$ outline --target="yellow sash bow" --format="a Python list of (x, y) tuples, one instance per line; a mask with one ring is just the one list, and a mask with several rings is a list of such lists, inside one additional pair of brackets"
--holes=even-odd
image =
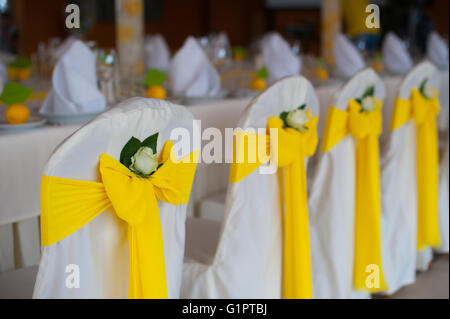
[[(381, 102), (376, 100), (376, 110), (369, 112), (361, 112), (361, 107), (357, 101), (350, 99), (347, 112), (331, 106), (327, 116), (321, 150), (327, 152), (349, 133), (357, 140), (355, 153), (356, 159), (355, 217), (354, 284), (356, 290), (373, 292), (386, 290), (387, 286), (384, 280), (381, 258), (380, 207), (379, 147), (378, 138), (382, 130)], [(379, 269), (379, 285), (367, 282), (369, 274), (376, 269)]]
[(418, 206), (417, 248), (421, 250), (429, 246), (436, 247), (440, 245), (438, 213), (438, 141), (436, 117), (439, 112), (439, 103), (436, 97), (428, 99), (424, 98), (418, 90), (413, 87), (410, 101), (399, 98), (396, 99), (391, 124), (391, 129), (394, 130), (400, 127), (411, 119), (413, 119), (417, 127), (416, 148), (416, 163)]
[(99, 168), (102, 182), (83, 181), (43, 175), (41, 185), (41, 229), (43, 246), (51, 245), (63, 239), (82, 227), (108, 208), (112, 207), (119, 218), (123, 219), (128, 225), (129, 257), (129, 298), (167, 298), (167, 291), (161, 223), (158, 208), (157, 199), (175, 205), (187, 203), (195, 171), (199, 150), (195, 151), (183, 159), (176, 161), (174, 156), (171, 152), (173, 145), (171, 141), (166, 141), (159, 162), (163, 164), (150, 178), (143, 178), (136, 175), (118, 161), (106, 154), (100, 155)]
[[(317, 144), (317, 134), (316, 129), (318, 116), (311, 118), (307, 110), (310, 120), (307, 125), (307, 131), (301, 133), (291, 128), (283, 128), (283, 121), (277, 117), (269, 118), (267, 127), (268, 135), (259, 135), (238, 131), (235, 135), (233, 154), (242, 160), (232, 162), (230, 170), (230, 182), (235, 183), (243, 179), (261, 165), (271, 159), (267, 154), (267, 149), (278, 150), (278, 158), (274, 158), (279, 168), (284, 168), (284, 199), (281, 207), (285, 206), (284, 223), (283, 268), (283, 298), (294, 299), (300, 298), (304, 299), (312, 298), (312, 287), (310, 253), (309, 224), (308, 220), (307, 197), (306, 174), (304, 160), (304, 156), (311, 156), (315, 151)], [(270, 129), (277, 129), (278, 139), (274, 139), (270, 134)], [(252, 154), (259, 154), (258, 158), (254, 161), (249, 160)], [(247, 138), (247, 148), (241, 147)], [(280, 193), (282, 194), (283, 188), (280, 182)]]

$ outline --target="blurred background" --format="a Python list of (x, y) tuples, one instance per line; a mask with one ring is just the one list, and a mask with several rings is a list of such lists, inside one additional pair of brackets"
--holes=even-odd
[[(144, 0), (145, 34), (161, 33), (165, 38), (172, 52), (180, 48), (187, 36), (192, 35), (198, 37), (214, 32), (226, 32), (232, 46), (246, 46), (269, 30), (276, 30), (292, 44), (298, 43), (303, 54), (321, 55), (321, 0), (183, 0)], [(111, 48), (116, 46), (115, 25), (115, 6), (112, 0), (47, 0), (43, 1), (27, 0), (0, 0), (0, 50), (24, 56), (29, 56), (38, 50), (39, 43), (47, 42), (51, 39), (63, 39), (73, 33), (85, 40), (94, 40), (98, 48)], [(377, 36), (383, 37), (384, 30), (394, 31), (401, 38), (408, 43), (411, 53), (416, 54), (424, 53), (427, 34), (433, 29), (448, 40), (449, 18), (449, 0), (382, 0), (369, 2), (378, 4), (381, 9), (381, 32)], [(65, 8), (70, 3), (75, 3), (79, 5), (81, 13), (81, 28), (69, 30), (63, 27), (66, 15)], [(342, 10), (343, 31), (349, 35), (356, 36), (351, 12), (346, 12), (345, 0)], [(369, 40), (369, 46), (380, 46), (380, 39)]]

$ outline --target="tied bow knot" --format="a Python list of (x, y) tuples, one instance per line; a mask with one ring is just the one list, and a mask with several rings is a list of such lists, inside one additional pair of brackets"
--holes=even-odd
[[(284, 128), (282, 119), (274, 117), (269, 118), (267, 124), (267, 134), (259, 135), (240, 131), (236, 132), (233, 147), (234, 154), (245, 161), (234, 161), (230, 168), (230, 183), (238, 182), (247, 176), (264, 163), (272, 159), (280, 169), (278, 171), (280, 193), (282, 193), (280, 206), (283, 211), (284, 220), (283, 225), (283, 267), (282, 294), (283, 298), (312, 298), (312, 285), (308, 214), (307, 203), (306, 171), (303, 157), (312, 155), (315, 151), (317, 144), (317, 132), (316, 128), (319, 116), (311, 117), (308, 109), (307, 114), (310, 120), (306, 125), (307, 129), (304, 133), (291, 128)], [(259, 155), (256, 163), (250, 161), (250, 153)], [(281, 177), (284, 172), (284, 187)], [(270, 156), (266, 155), (270, 150)], [(245, 148), (245, 141), (248, 141)]]
[(379, 102), (376, 102), (376, 108), (374, 111), (366, 112), (361, 112), (361, 107), (357, 101), (353, 99), (350, 99), (349, 104), (349, 130), (353, 137), (358, 140), (366, 138), (368, 135), (379, 136), (382, 130), (382, 120), (380, 108), (381, 107)]
[(435, 98), (428, 99), (422, 96), (422, 95), (418, 90), (414, 88), (411, 95), (412, 99), (412, 115), (414, 122), (418, 125), (422, 125), (426, 121), (435, 117), (436, 117), (439, 112), (439, 103), (437, 103), (437, 99)]
[(413, 118), (416, 128), (416, 166), (417, 188), (417, 248), (421, 250), (429, 246), (436, 247), (440, 245), (439, 225), (438, 216), (438, 167), (439, 163), (438, 146), (438, 131), (436, 118), (439, 112), (438, 92), (434, 89), (434, 97), (426, 98), (415, 88), (413, 88), (409, 99), (396, 98), (391, 124), (391, 129), (396, 130)]
[(117, 216), (128, 224), (129, 262), (129, 298), (167, 298), (167, 291), (162, 233), (161, 224), (157, 200), (163, 201), (175, 205), (188, 202), (192, 182), (194, 177), (199, 149), (180, 160), (176, 160), (173, 151), (173, 144), (168, 140), (164, 146), (160, 160), (162, 166), (149, 177), (145, 178), (136, 175), (118, 161), (106, 154), (100, 155), (99, 166), (102, 182), (82, 181), (43, 175), (41, 186), (41, 221), (42, 245), (47, 246), (55, 243), (68, 236), (86, 224), (107, 209), (112, 206)]
[[(290, 164), (295, 158), (313, 155), (317, 146), (318, 140), (316, 126), (317, 128), (318, 117), (311, 117), (309, 109), (307, 111), (307, 115), (310, 120), (305, 126), (307, 128), (305, 132), (300, 132), (293, 128), (289, 127), (283, 128), (284, 123), (279, 117), (273, 117), (268, 119), (267, 130), (270, 137), (267, 141), (271, 147), (274, 154), (278, 153), (278, 159), (272, 158), (279, 167), (284, 167)], [(276, 138), (270, 135), (271, 129), (277, 129), (277, 134)]]
[[(381, 102), (375, 99), (376, 110), (364, 113), (360, 104), (355, 99), (350, 99), (347, 111), (330, 106), (327, 116), (322, 143), (322, 152), (328, 152), (350, 133), (356, 141), (355, 156), (356, 167), (355, 194), (355, 236), (353, 272), (354, 286), (356, 290), (372, 292), (386, 290), (387, 286), (384, 280), (381, 258), (380, 203), (379, 151), (378, 138), (382, 131)], [(369, 288), (366, 285), (366, 267), (372, 264), (378, 265), (380, 269), (380, 287)]]

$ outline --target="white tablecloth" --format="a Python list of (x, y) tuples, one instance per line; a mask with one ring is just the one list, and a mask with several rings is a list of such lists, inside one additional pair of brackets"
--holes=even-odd
[[(34, 130), (10, 133), (0, 132), (0, 272), (16, 267), (33, 265), (38, 262), (39, 250), (39, 233), (37, 217), (39, 216), (40, 177), (46, 162), (55, 148), (66, 138), (79, 128), (81, 124), (72, 125), (46, 126)], [(241, 113), (250, 102), (250, 98), (242, 99), (229, 99), (218, 102), (187, 106), (197, 120), (201, 120), (202, 131), (210, 126), (220, 129), (223, 137), (225, 128), (235, 128)], [(199, 201), (207, 196), (226, 189), (228, 178), (228, 164), (211, 164), (199, 163), (192, 191), (191, 205), (194, 215)], [(317, 93), (322, 111), (326, 109), (334, 93), (338, 90), (340, 83), (335, 82), (331, 84), (317, 88)], [(388, 95), (384, 104), (392, 103), (396, 87), (401, 79), (397, 77), (384, 77)], [(321, 134), (325, 120), (327, 114), (321, 113), (318, 130)], [(27, 242), (28, 247), (20, 245)], [(385, 130), (388, 125), (385, 120)]]

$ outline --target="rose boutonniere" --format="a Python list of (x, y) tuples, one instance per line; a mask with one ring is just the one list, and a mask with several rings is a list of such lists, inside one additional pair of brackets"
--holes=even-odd
[(120, 162), (138, 176), (147, 177), (151, 176), (162, 164), (159, 164), (156, 150), (157, 144), (158, 133), (155, 133), (141, 142), (138, 138), (132, 137), (130, 139), (125, 145), (122, 150), (120, 156)]
[(424, 78), (419, 87), (419, 91), (422, 95), (424, 98), (429, 99), (433, 97), (433, 92), (431, 88), (428, 84), (428, 78)]
[(280, 114), (280, 119), (284, 122), (284, 126), (293, 128), (300, 132), (304, 132), (309, 129), (306, 125), (309, 121), (309, 119), (307, 115), (305, 109), (307, 104), (303, 104), (296, 109), (289, 111), (285, 111), (281, 113)]
[(361, 108), (360, 112), (370, 112), (375, 111), (376, 107), (376, 105), (374, 97), (374, 86), (369, 86), (371, 87), (367, 88), (361, 97), (356, 99), (355, 100), (360, 104)]

